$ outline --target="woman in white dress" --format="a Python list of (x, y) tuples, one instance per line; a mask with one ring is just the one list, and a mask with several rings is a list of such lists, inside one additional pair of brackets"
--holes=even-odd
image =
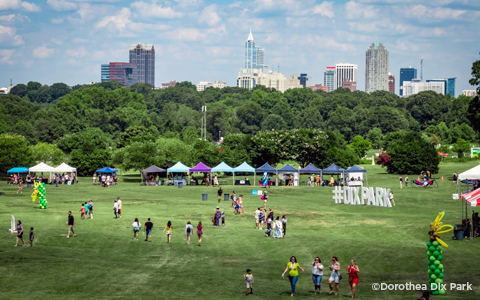
[(283, 238), (282, 229), (282, 223), (279, 216), (278, 215), (274, 223), (274, 229), (273, 238)]

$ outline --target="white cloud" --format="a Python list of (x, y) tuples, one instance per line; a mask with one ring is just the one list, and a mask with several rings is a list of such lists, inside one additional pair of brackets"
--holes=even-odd
[(384, 19), (376, 21), (370, 22), (348, 22), (348, 24), (350, 28), (350, 30), (358, 32), (375, 32), (387, 29), (392, 29), (395, 27), (394, 26), (389, 19), (384, 18)]
[(21, 36), (17, 35), (16, 34), (16, 28), (12, 27), (4, 26), (0, 25), (0, 41), (3, 45), (10, 44), (16, 46), (24, 44), (24, 42)]
[(106, 27), (107, 27), (111, 22), (115, 28), (120, 29), (124, 29), (127, 23), (131, 22), (129, 19), (131, 13), (129, 8), (122, 8), (122, 9), (117, 15), (109, 16), (104, 17), (103, 19), (95, 24), (96, 29)]
[(82, 57), (84, 57), (86, 54), (87, 53), (85, 48), (83, 46), (75, 49), (68, 49), (65, 51), (69, 56), (77, 58)]
[(208, 47), (205, 52), (209, 55), (215, 57), (230, 56), (231, 52), (236, 48), (232, 47), (216, 46), (215, 46), (211, 46), (213, 47)]
[(52, 18), (51, 21), (51, 23), (56, 24), (60, 24), (64, 22), (64, 19), (62, 18)]
[(402, 11), (406, 17), (414, 17), (422, 21), (436, 21), (436, 22), (449, 19), (459, 19), (464, 16), (467, 11), (465, 10), (457, 10), (449, 8), (441, 7), (433, 7), (435, 8), (425, 6), (420, 4), (414, 5), (407, 7), (403, 7)]
[(19, 0), (1, 0), (0, 3), (0, 11), (3, 10), (8, 10), (23, 9), (29, 12), (36, 12), (40, 11), (40, 7), (33, 3), (27, 2), (23, 2)]
[(329, 2), (325, 1), (320, 4), (321, 5), (316, 5), (313, 9), (313, 13), (315, 14), (319, 14), (323, 16), (326, 16), (330, 18), (334, 17), (333, 6), (333, 2)]
[(182, 29), (177, 29), (169, 32), (166, 34), (170, 39), (184, 41), (196, 41), (207, 38), (207, 35), (205, 31), (200, 30), (196, 28), (180, 28)]
[(8, 22), (12, 21), (15, 17), (15, 15), (13, 14), (9, 14), (11, 15), (4, 15), (0, 16), (0, 21), (4, 21)]
[(201, 0), (173, 0), (176, 2), (181, 6), (183, 7), (187, 7), (196, 6), (203, 3), (203, 1)]
[(89, 41), (87, 39), (75, 38), (71, 41), (74, 43), (85, 43)]
[(59, 11), (67, 11), (74, 10), (78, 8), (78, 6), (76, 3), (65, 1), (67, 0), (47, 0), (47, 4), (49, 4), (54, 10)]
[(13, 63), (13, 61), (11, 61), (11, 56), (13, 55), (14, 51), (13, 49), (0, 49), (0, 64), (7, 64), (12, 65)]
[(162, 5), (158, 5), (155, 3), (150, 4), (142, 1), (138, 1), (131, 4), (131, 7), (136, 10), (139, 15), (151, 17), (164, 18), (170, 19), (173, 18), (177, 18), (183, 16), (183, 13), (176, 12), (170, 7), (162, 7)]
[(54, 49), (50, 48), (48, 48), (44, 43), (44, 45), (37, 48), (33, 50), (33, 55), (35, 58), (42, 59), (48, 58), (50, 56), (54, 53)]
[(254, 5), (257, 11), (265, 11), (269, 13), (280, 10), (288, 13), (288, 15), (294, 15), (294, 16), (310, 14), (311, 8), (315, 2), (315, 0), (281, 0), (283, 1), (275, 0), (255, 0)]
[(364, 5), (356, 2), (352, 0), (352, 1), (347, 2), (345, 5), (346, 14), (347, 18), (352, 19), (357, 19), (364, 18), (368, 19), (375, 18), (378, 14), (379, 9), (376, 7), (372, 5)]
[(200, 15), (199, 22), (206, 22), (209, 26), (213, 26), (217, 24), (217, 23), (221, 21), (221, 19), (216, 12), (217, 6), (214, 4), (211, 5), (204, 8)]

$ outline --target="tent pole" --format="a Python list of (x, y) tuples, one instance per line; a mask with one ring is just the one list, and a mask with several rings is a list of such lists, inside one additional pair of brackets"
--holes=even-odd
[[(472, 241), (473, 239), (473, 216), (471, 216), (471, 222), (470, 221), (471, 225), (471, 234), (470, 236)], [(472, 215), (473, 211), (472, 213), (472, 207), (470, 204), (471, 215)]]
[(254, 170), (254, 187), (256, 184), (256, 173)]
[(277, 187), (278, 185), (278, 169), (276, 172), (276, 183), (275, 181)]
[(235, 172), (233, 172), (233, 178), (232, 185), (235, 185)]

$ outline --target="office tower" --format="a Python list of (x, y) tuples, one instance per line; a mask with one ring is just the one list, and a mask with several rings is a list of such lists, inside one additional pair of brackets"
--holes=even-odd
[(344, 79), (344, 81), (342, 83), (342, 88), (346, 88), (350, 89), (351, 92), (354, 92), (357, 88), (357, 83), (355, 81), (351, 81), (351, 80)]
[(399, 91), (399, 95), (402, 96), (403, 94), (403, 82), (406, 81), (412, 81), (413, 79), (417, 79), (417, 69), (414, 68), (410, 66), (409, 67), (401, 68), (400, 69)]
[(326, 67), (326, 71), (324, 73), (324, 86), (326, 86), (328, 87), (330, 92), (334, 91), (335, 81), (335, 67)]
[(388, 74), (388, 82), (389, 92), (393, 94), (395, 93), (395, 76), (393, 74), (389, 73)]
[(131, 45), (129, 52), (129, 62), (137, 64), (138, 69), (139, 73), (139, 82), (148, 83), (155, 86), (155, 52), (154, 45), (150, 44), (142, 44), (140, 43)]
[(256, 46), (251, 30), (250, 31), (249, 35), (245, 44), (245, 69), (256, 69), (261, 72), (268, 73), (268, 67), (265, 63), (265, 51), (263, 48)]
[(308, 75), (306, 74), (299, 74), (301, 75), (297, 78), (300, 80), (300, 85), (301, 83), (302, 87), (306, 87), (310, 85), (311, 78), (306, 76)]
[(344, 81), (351, 81), (356, 83), (357, 81), (357, 74), (358, 66), (355, 64), (343, 63), (339, 63), (341, 64), (336, 64), (335, 71), (335, 76), (334, 89), (337, 89), (338, 87), (342, 87)]
[(101, 82), (112, 81), (117, 81), (121, 83), (122, 87), (129, 87), (134, 84), (139, 82), (139, 74), (137, 64), (132, 63), (120, 62), (111, 62), (108, 64), (101, 64)]
[(456, 78), (448, 78), (444, 79), (440, 79), (426, 80), (426, 82), (444, 82), (444, 93), (442, 94), (450, 94), (450, 96), (455, 97), (455, 84)]
[(366, 52), (365, 84), (365, 92), (370, 93), (377, 90), (383, 90), (388, 91), (388, 77), (389, 55), (388, 51), (385, 48), (377, 39), (370, 47)]
[(424, 91), (428, 91), (430, 90), (443, 95), (445, 91), (445, 81), (443, 80), (431, 81), (423, 82), (422, 83), (420, 79), (415, 79), (411, 81), (404, 81), (403, 86), (403, 96), (407, 97), (418, 93)]

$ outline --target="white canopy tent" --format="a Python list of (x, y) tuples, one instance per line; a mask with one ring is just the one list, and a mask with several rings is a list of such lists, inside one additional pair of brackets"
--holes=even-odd
[[(468, 181), (473, 180), (480, 180), (480, 165), (477, 166), (462, 173), (457, 176), (458, 195), (461, 200), (462, 206), (462, 220), (463, 218), (463, 203), (464, 201), (467, 207), (467, 205), (471, 207), (476, 205), (476, 201), (473, 201), (469, 202), (468, 199), (463, 198), (469, 194), (466, 194), (462, 196), (461, 191), (461, 185), (462, 181), (466, 181), (467, 187), (467, 191), (468, 189)], [(468, 218), (467, 216), (468, 210), (466, 206), (465, 211), (465, 220), (469, 219)], [(471, 229), (471, 235), (473, 238), (473, 226)]]
[(29, 169), (30, 172), (48, 172), (50, 175), (49, 174), (49, 179), (51, 179), (51, 174), (53, 172), (55, 172), (55, 168), (52, 167), (42, 162), (38, 164), (37, 165), (30, 168)]
[(63, 162), (63, 163), (58, 166), (54, 169), (54, 173), (66, 173), (64, 172), (71, 173), (75, 173), (75, 178), (77, 178), (76, 170), (77, 169), (70, 166)]

